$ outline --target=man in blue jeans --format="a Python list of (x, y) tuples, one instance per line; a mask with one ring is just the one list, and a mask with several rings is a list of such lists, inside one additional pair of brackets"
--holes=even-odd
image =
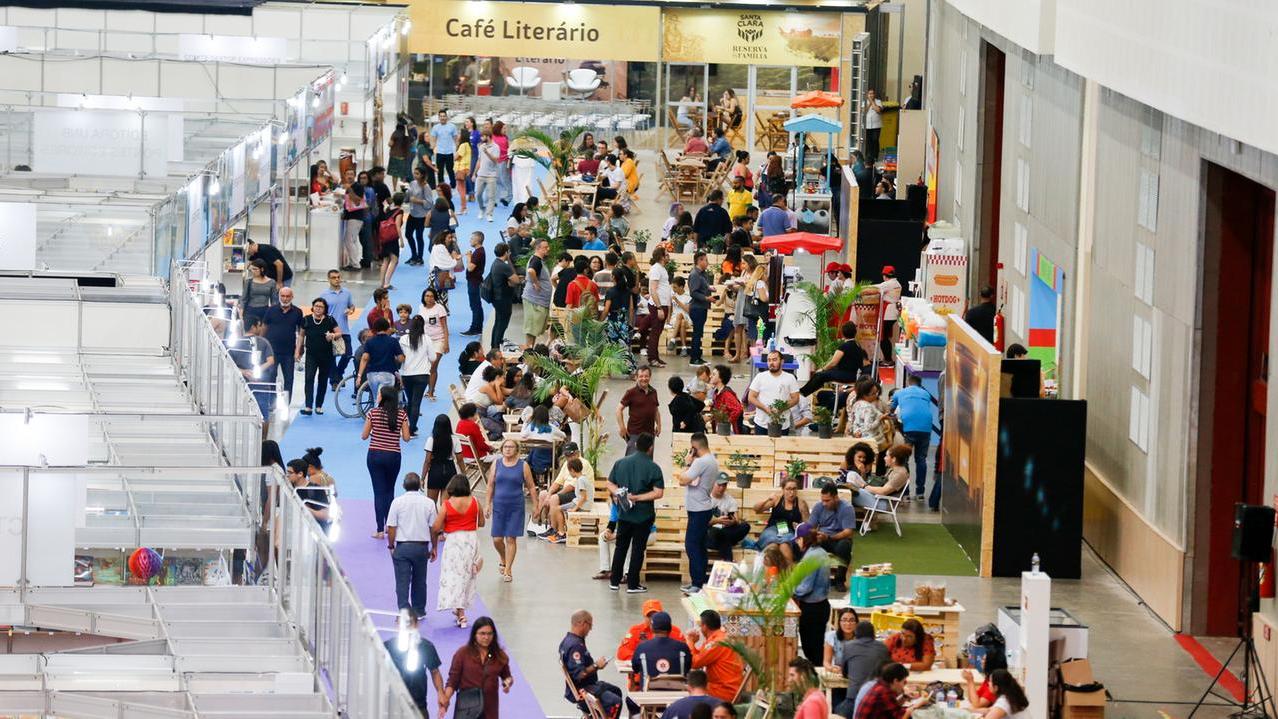
[(692, 330), (689, 351), (689, 362), (695, 365), (704, 364), (702, 342), (712, 295), (712, 284), (705, 271), (709, 264), (706, 253), (698, 251), (694, 256), (694, 268), (688, 279), (688, 289), (690, 297), (689, 308), (689, 318), (692, 324)]
[(915, 463), (915, 500), (920, 501), (924, 498), (927, 474), (927, 459), (932, 431), (934, 401), (930, 393), (921, 386), (921, 378), (911, 374), (907, 379), (905, 388), (898, 390), (893, 396), (890, 404), (900, 417), (906, 441), (912, 446)]
[(478, 230), (470, 235), (471, 249), (466, 258), (466, 277), (468, 296), (472, 317), (468, 329), (462, 332), (462, 336), (477, 336), (482, 334), (484, 317), (481, 299), (481, 286), (483, 281), (486, 262), (486, 254), (483, 246), (484, 240), (484, 234)]
[(396, 584), (397, 605), (400, 610), (409, 609), (418, 616), (424, 616), (426, 611), (428, 563), (437, 559), (437, 532), (432, 528), (438, 512), (435, 503), (421, 491), (421, 480), (418, 474), (409, 472), (402, 483), (405, 493), (391, 502), (385, 522), (387, 545), (391, 552)]
[(690, 583), (680, 588), (686, 595), (700, 592), (707, 578), (708, 558), (706, 542), (715, 504), (710, 495), (720, 471), (716, 458), (710, 451), (705, 433), (694, 433), (690, 439), (690, 448), (685, 460), (686, 469), (678, 477), (679, 484), (685, 488), (685, 500), (688, 522), (685, 538), (685, 549), (689, 562)]

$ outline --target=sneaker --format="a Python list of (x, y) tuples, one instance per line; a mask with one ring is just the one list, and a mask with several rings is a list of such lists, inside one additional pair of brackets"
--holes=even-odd
[(610, 583), (608, 587), (610, 591), (618, 591), (619, 589), (619, 585), (613, 584)]
[(323, 415), (325, 410), (321, 407), (317, 407), (314, 412), (318, 415)]
[(468, 329), (468, 330), (462, 332), (461, 335), (469, 337), (474, 336), (478, 336), (482, 334), (481, 330)]
[(557, 534), (552, 536), (555, 537), (551, 541), (556, 544), (566, 544), (566, 536)]
[(554, 535), (555, 533), (553, 529), (547, 529), (546, 531), (538, 532), (536, 536), (541, 538), (545, 538)]
[(308, 416), (312, 414), (313, 410), (310, 408), (303, 408), (300, 412), (301, 415), (306, 415)]
[(492, 214), (487, 215), (487, 222), (491, 223), (492, 222), (494, 221), (494, 218)]
[(644, 585), (637, 585), (639, 586), (627, 588), (626, 593), (630, 594), (647, 593), (649, 589)]
[(689, 594), (693, 591), (694, 587), (691, 583), (682, 585), (678, 589), (684, 594)]
[(925, 496), (923, 493), (919, 493), (914, 496), (914, 501), (918, 502), (922, 502), (925, 501)]

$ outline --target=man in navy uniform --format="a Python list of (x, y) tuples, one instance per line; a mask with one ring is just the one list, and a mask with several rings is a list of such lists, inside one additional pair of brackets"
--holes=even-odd
[(662, 610), (650, 616), (650, 623), (654, 637), (639, 644), (632, 659), (632, 670), (639, 679), (641, 687), (646, 689), (649, 681), (654, 677), (664, 675), (686, 676), (692, 665), (691, 654), (685, 642), (671, 638), (672, 621), (670, 615)]
[[(586, 647), (585, 640), (593, 625), (593, 617), (587, 610), (579, 610), (572, 615), (570, 629), (561, 642), (559, 649), (561, 662), (570, 679), (570, 683), (566, 683), (565, 698), (584, 712), (589, 712), (583, 701), (583, 694), (591, 694), (599, 700), (608, 719), (615, 719), (619, 715), (622, 702), (622, 690), (614, 685), (600, 680), (597, 673), (608, 664), (607, 656), (595, 661)], [(640, 713), (640, 707), (631, 700), (626, 699), (627, 709), (632, 716)]]

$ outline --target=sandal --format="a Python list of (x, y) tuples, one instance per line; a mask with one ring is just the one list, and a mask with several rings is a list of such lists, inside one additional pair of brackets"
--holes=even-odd
[(371, 535), (371, 538), (378, 539), (385, 539), (385, 532), (376, 532)]
[(512, 582), (513, 578), (511, 574), (503, 574), (502, 577), (502, 581), (507, 582)]

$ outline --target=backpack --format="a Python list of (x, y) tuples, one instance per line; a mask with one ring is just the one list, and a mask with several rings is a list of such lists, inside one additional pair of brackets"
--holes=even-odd
[(493, 292), (492, 273), (490, 271), (481, 284), (480, 289), (480, 294), (481, 300), (490, 304), (493, 302)]
[(402, 212), (400, 209), (395, 209), (384, 219), (378, 224), (378, 237), (380, 245), (385, 245), (397, 243), (399, 239), (399, 229), (397, 221)]

